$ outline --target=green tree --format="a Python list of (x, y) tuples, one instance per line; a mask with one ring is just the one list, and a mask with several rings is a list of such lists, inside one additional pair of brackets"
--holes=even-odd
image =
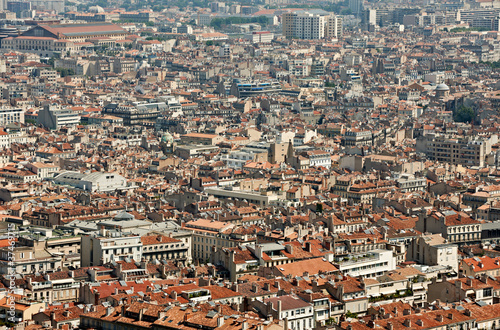
[(64, 77), (74, 75), (76, 74), (74, 70), (73, 69), (63, 68), (56, 68), (56, 72), (57, 70), (61, 75), (61, 77)]
[(345, 315), (348, 318), (357, 318), (358, 316), (358, 314), (357, 313), (353, 313), (349, 311), (347, 311)]
[(341, 15), (352, 15), (352, 10), (349, 8), (345, 8), (341, 10)]
[(461, 105), (455, 113), (454, 120), (457, 122), (467, 123), (471, 123), (473, 120), (475, 116), (474, 110), (470, 107), (468, 107)]

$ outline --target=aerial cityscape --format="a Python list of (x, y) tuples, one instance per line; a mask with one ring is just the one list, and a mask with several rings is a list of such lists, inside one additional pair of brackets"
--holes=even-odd
[(147, 330), (187, 329), (292, 330), (328, 329), (341, 330), (477, 330), (500, 329), (500, 4), (500, 0), (98, 0), (0, 0), (0, 330)]

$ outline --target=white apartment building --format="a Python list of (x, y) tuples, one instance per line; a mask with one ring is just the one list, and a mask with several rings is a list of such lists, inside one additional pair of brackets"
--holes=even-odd
[(17, 51), (28, 52), (38, 54), (41, 56), (45, 56), (49, 57), (54, 55), (54, 53), (64, 53), (71, 51), (79, 50), (80, 47), (73, 42), (65, 39), (59, 39), (47, 37), (27, 36), (19, 36), (17, 37), (9, 37), (2, 40), (1, 50), (5, 52), (12, 51)]
[(253, 43), (269, 43), (273, 40), (274, 36), (274, 33), (267, 31), (255, 31), (250, 34), (246, 35), (246, 39)]
[(0, 130), (0, 149), (2, 149), (9, 148), (11, 145), (11, 140), (9, 134), (2, 130)]
[(9, 124), (17, 122), (18, 123), (24, 123), (24, 112), (22, 109), (18, 108), (0, 108), (0, 126), (4, 127)]
[(123, 236), (122, 232), (108, 231), (102, 228), (98, 234), (86, 235), (82, 236), (81, 247), (81, 267), (87, 267), (101, 265), (109, 262), (123, 260), (127, 258), (136, 261), (140, 261), (142, 258), (143, 247), (140, 236)]
[(354, 277), (360, 276), (364, 278), (375, 277), (383, 275), (384, 273), (395, 269), (397, 264), (396, 259), (391, 250), (374, 250), (367, 253), (355, 254), (351, 256), (347, 261), (343, 259), (332, 263), (339, 269), (342, 274)]
[(325, 36), (325, 17), (317, 15), (306, 13), (300, 13), (295, 16), (294, 21), (294, 37), (302, 39), (323, 39)]
[(325, 151), (319, 150), (315, 150), (311, 151), (307, 151), (306, 153), (308, 158), (310, 162), (310, 166), (321, 166), (326, 168), (330, 168), (331, 166), (331, 154)]
[(225, 44), (219, 47), (219, 57), (229, 57), (231, 54), (231, 48), (229, 44)]
[(237, 169), (242, 169), (245, 164), (249, 161), (252, 161), (254, 158), (254, 154), (250, 152), (240, 151), (235, 151), (228, 154), (226, 154), (221, 156), (221, 160), (230, 168)]
[(193, 232), (192, 243), (192, 255), (194, 259), (205, 260), (211, 256), (213, 246), (220, 248), (225, 247), (233, 247), (237, 245), (237, 242), (231, 241), (229, 236), (221, 233), (234, 227), (233, 224), (215, 221), (213, 222), (209, 220), (201, 219), (188, 222), (184, 229), (189, 230)]
[(316, 329), (316, 323), (314, 317), (314, 312), (313, 305), (294, 295), (285, 295), (283, 296), (275, 297), (266, 299), (263, 301), (258, 300), (254, 302), (254, 306), (263, 313), (271, 314), (276, 319), (285, 321), (285, 328), (295, 330), (301, 330)]
[(288, 38), (311, 39), (336, 38), (342, 35), (342, 19), (334, 15), (313, 14), (306, 11), (296, 11), (294, 12), (286, 13), (282, 15), (282, 19), (283, 35)]

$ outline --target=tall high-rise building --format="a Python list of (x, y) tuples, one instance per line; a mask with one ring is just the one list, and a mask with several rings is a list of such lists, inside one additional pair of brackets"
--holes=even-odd
[(287, 12), (282, 15), (282, 22), (283, 34), (286, 38), (290, 38), (294, 37), (295, 12)]
[(21, 18), (21, 13), (24, 11), (30, 11), (31, 9), (31, 3), (26, 1), (8, 1), (7, 4), (7, 10), (16, 14), (18, 18)]
[(351, 10), (352, 14), (357, 15), (363, 12), (363, 0), (349, 0), (349, 9)]
[(342, 36), (342, 17), (334, 15), (331, 15), (327, 17), (327, 21), (325, 27), (325, 37), (330, 38), (337, 38)]
[(282, 19), (283, 35), (288, 38), (309, 39), (322, 39), (326, 37), (339, 37), (342, 33), (342, 19), (334, 15), (328, 15), (314, 14), (304, 11), (297, 11), (283, 14)]
[(324, 38), (325, 16), (316, 15), (305, 12), (303, 13), (299, 13), (295, 16), (294, 33), (294, 37), (301, 39), (320, 39)]

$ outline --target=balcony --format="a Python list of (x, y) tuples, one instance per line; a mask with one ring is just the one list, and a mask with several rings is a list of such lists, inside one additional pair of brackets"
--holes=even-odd
[(378, 256), (374, 255), (366, 255), (362, 256), (356, 256), (350, 257), (352, 258), (347, 257), (339, 261), (335, 261), (335, 263), (337, 263), (340, 265), (346, 266), (359, 263), (377, 260), (379, 259)]

